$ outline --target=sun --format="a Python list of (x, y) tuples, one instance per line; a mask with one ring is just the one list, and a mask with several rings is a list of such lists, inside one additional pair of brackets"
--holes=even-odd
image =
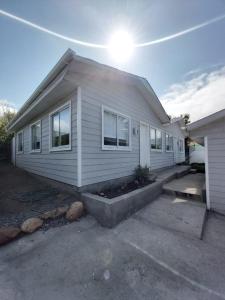
[(108, 48), (109, 52), (115, 61), (119, 63), (127, 62), (129, 60), (133, 53), (134, 47), (134, 45), (132, 37), (127, 31), (123, 30), (119, 30), (115, 32), (114, 32), (110, 39), (108, 44)]

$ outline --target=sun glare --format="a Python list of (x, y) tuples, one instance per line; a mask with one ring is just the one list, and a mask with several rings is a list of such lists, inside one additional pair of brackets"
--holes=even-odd
[(119, 62), (120, 63), (128, 61), (131, 56), (132, 56), (134, 48), (134, 45), (133, 40), (130, 34), (127, 32), (123, 30), (118, 30), (120, 31), (116, 31), (112, 36), (108, 44), (108, 48), (109, 52), (115, 61)]

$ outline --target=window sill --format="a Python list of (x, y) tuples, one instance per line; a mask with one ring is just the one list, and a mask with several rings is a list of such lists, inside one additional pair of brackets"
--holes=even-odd
[(51, 148), (50, 147), (49, 152), (60, 152), (67, 151), (71, 151), (71, 146), (67, 147), (59, 147)]
[(22, 151), (17, 152), (15, 153), (19, 155), (25, 153)]
[(162, 149), (151, 149), (151, 152), (157, 152), (162, 153)]
[(167, 153), (173, 153), (175, 151), (171, 150), (166, 150)]
[(130, 147), (116, 147), (110, 146), (112, 147), (103, 146), (102, 149), (104, 151), (128, 151), (128, 152), (132, 151), (132, 148)]
[(31, 149), (30, 154), (41, 153), (41, 150), (32, 150)]

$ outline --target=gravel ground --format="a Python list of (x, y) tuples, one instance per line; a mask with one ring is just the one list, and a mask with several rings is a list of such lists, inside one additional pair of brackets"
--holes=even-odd
[[(60, 206), (68, 205), (76, 200), (75, 196), (65, 193), (39, 181), (29, 173), (14, 167), (6, 162), (0, 161), (0, 212), (1, 210), (0, 219), (0, 226), (8, 226), (13, 225), (18, 226), (27, 218), (40, 216), (44, 212), (48, 211)], [(67, 220), (56, 220), (54, 222), (50, 222), (43, 227), (47, 227), (55, 227), (57, 223), (60, 224), (65, 224)]]

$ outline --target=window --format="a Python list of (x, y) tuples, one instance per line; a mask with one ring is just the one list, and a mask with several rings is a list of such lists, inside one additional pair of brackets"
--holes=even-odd
[(184, 140), (183, 139), (179, 139), (178, 142), (178, 146), (179, 152), (184, 152)]
[(51, 150), (70, 150), (71, 148), (71, 114), (70, 110), (71, 108), (70, 103), (63, 106), (56, 111), (50, 114), (51, 137)]
[(129, 149), (130, 145), (130, 118), (121, 114), (115, 112), (108, 109), (103, 108), (103, 141), (103, 149), (115, 149), (113, 150), (120, 149)]
[(22, 131), (18, 133), (17, 136), (17, 151), (18, 153), (22, 153), (23, 151), (23, 132)]
[(150, 131), (151, 139), (151, 148), (152, 150), (156, 150), (161, 151), (162, 149), (162, 132), (160, 130), (153, 128), (152, 127)]
[(40, 152), (41, 146), (41, 121), (39, 121), (34, 124), (32, 124), (30, 129), (31, 131), (31, 151), (34, 152)]
[(172, 136), (168, 134), (166, 134), (166, 151), (168, 152), (172, 152), (173, 150), (173, 136)]

